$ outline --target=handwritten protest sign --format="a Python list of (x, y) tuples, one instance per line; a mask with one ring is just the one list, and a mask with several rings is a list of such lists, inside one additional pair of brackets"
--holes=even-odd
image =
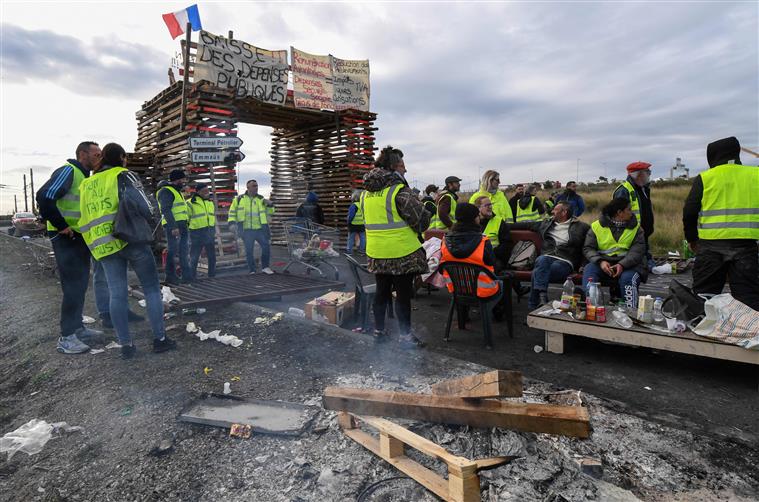
[(271, 51), (256, 47), (245, 42), (216, 35), (201, 30), (198, 42), (198, 50), (194, 70), (195, 81), (206, 80), (219, 87), (235, 89), (237, 97), (251, 96), (268, 103), (283, 105), (287, 94), (288, 73), (287, 50)]
[(291, 47), (291, 54), (294, 101), (295, 106), (300, 108), (333, 109), (333, 98), (332, 69), (330, 56), (313, 55)]
[(369, 111), (369, 105), (370, 90), (369, 81), (369, 60), (346, 60), (337, 58), (333, 56), (331, 58), (332, 65), (333, 83), (334, 92), (333, 94), (334, 110), (342, 110), (352, 108), (364, 111)]

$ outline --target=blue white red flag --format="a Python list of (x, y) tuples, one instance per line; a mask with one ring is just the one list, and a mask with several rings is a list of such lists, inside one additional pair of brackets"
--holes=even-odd
[(183, 10), (162, 15), (163, 19), (167, 26), (173, 39), (185, 33), (185, 28), (188, 22), (191, 23), (192, 31), (198, 31), (202, 29), (202, 27), (197, 4), (192, 5)]

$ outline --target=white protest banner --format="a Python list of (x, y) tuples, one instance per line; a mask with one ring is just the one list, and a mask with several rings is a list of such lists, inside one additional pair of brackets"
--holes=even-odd
[(332, 69), (330, 56), (313, 55), (291, 47), (291, 54), (294, 102), (295, 106), (299, 108), (328, 109), (333, 109)]
[(334, 110), (342, 110), (352, 108), (364, 111), (369, 111), (369, 99), (370, 95), (369, 76), (369, 60), (344, 60), (331, 56), (332, 65), (333, 83), (334, 92), (333, 96), (334, 106)]
[(270, 51), (253, 46), (245, 42), (216, 35), (201, 30), (198, 42), (197, 56), (194, 69), (194, 81), (206, 80), (219, 87), (235, 89), (237, 97), (251, 96), (268, 103), (283, 105), (287, 94), (288, 73), (287, 50)]

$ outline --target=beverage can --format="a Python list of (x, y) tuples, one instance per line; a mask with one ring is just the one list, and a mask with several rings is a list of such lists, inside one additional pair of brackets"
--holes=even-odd
[(586, 308), (586, 320), (589, 321), (595, 321), (596, 319), (596, 312), (597, 310), (595, 306), (589, 303)]
[(600, 306), (596, 308), (595, 317), (596, 315), (596, 321), (599, 322), (606, 322), (606, 310), (604, 306)]

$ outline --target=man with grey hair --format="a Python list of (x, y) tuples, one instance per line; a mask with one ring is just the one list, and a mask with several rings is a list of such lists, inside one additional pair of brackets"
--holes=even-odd
[(515, 223), (511, 228), (517, 230), (531, 230), (539, 234), (542, 239), (541, 254), (537, 259), (532, 272), (532, 285), (528, 305), (529, 309), (535, 309), (540, 305), (548, 302), (547, 293), (549, 282), (561, 283), (579, 269), (583, 257), (582, 250), (586, 235), (590, 227), (585, 223), (572, 216), (572, 207), (567, 201), (557, 202), (552, 212), (552, 217), (546, 220), (521, 223)]

